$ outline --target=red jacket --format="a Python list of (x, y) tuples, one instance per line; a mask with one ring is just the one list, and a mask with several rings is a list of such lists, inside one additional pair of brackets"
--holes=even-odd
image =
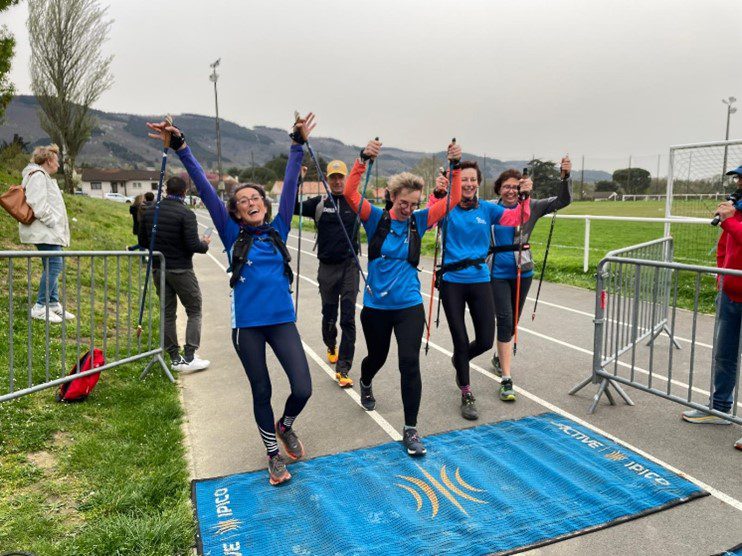
[[(717, 267), (729, 269), (742, 270), (742, 211), (737, 210), (732, 217), (728, 218), (721, 223), (721, 227), (723, 231), (717, 246)], [(723, 281), (723, 290), (734, 302), (742, 302), (742, 277), (732, 276), (726, 275)]]

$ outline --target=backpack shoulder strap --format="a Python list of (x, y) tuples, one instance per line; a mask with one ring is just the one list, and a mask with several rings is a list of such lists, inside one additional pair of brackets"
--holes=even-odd
[(388, 210), (383, 210), (381, 217), (374, 234), (369, 241), (368, 254), (369, 261), (376, 259), (381, 257), (381, 252), (382, 246), (391, 229), (391, 218)]
[(417, 268), (419, 264), (421, 252), (421, 237), (418, 230), (414, 212), (410, 218), (410, 230), (409, 239), (408, 256), (407, 260), (413, 267)]
[(316, 206), (314, 218), (315, 224), (316, 225), (319, 221), (324, 211), (326, 196), (323, 196)]

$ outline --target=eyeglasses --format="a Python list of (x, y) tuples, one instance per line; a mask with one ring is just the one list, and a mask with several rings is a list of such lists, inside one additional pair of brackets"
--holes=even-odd
[(419, 208), (420, 204), (419, 202), (415, 203), (411, 203), (407, 201), (400, 200), (399, 202), (398, 200), (398, 205), (400, 209), (408, 210), (413, 210), (413, 211)]
[(501, 186), (501, 191), (517, 191), (518, 187), (519, 186)]
[(238, 205), (245, 205), (249, 203), (250, 202), (256, 203), (262, 200), (262, 197), (261, 197), (257, 195), (253, 195), (255, 196), (247, 197), (243, 197), (234, 201)]

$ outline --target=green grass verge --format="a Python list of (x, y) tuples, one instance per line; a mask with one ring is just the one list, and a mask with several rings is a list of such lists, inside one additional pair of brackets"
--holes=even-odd
[[(105, 371), (93, 395), (82, 404), (57, 404), (52, 389), (0, 404), (0, 550), (28, 550), (40, 555), (171, 555), (188, 553), (193, 545), (195, 531), (189, 499), (188, 476), (180, 426), (183, 416), (176, 388), (157, 370), (142, 382), (139, 377), (144, 361)], [(127, 205), (69, 195), (64, 196), (71, 222), (72, 250), (118, 250), (134, 242)], [(17, 288), (13, 301), (18, 321), (14, 322), (15, 364), (25, 373), (27, 290)], [(83, 327), (80, 335), (86, 339), (92, 332), (100, 339), (104, 324), (103, 296), (96, 295), (95, 306), (85, 305), (90, 286), (84, 283), (81, 289), (83, 321), (95, 321), (95, 328)], [(42, 373), (46, 342), (43, 323), (35, 322), (32, 327), (32, 352), (35, 376)], [(26, 249), (17, 244), (17, 223), (4, 214), (0, 218), (0, 250)], [(3, 291), (0, 300), (6, 308), (0, 316), (0, 329), (8, 331), (7, 262), (3, 263), (0, 276)], [(55, 334), (49, 342), (53, 374), (61, 372), (59, 329), (54, 329)], [(1, 390), (7, 392), (8, 342), (0, 346)], [(126, 315), (117, 324), (110, 315), (105, 325), (111, 333), (117, 326), (131, 328), (134, 324)], [(70, 300), (75, 303), (74, 265), (67, 269)], [(25, 282), (26, 268), (23, 264), (13, 276), (16, 288)], [(122, 284), (124, 293), (130, 286), (136, 306), (138, 285)], [(33, 265), (34, 284), (38, 283), (39, 264)], [(68, 343), (67, 367), (75, 362)], [(85, 276), (90, 265), (83, 260), (81, 273)], [(109, 291), (106, 303), (114, 303), (114, 292)], [(100, 289), (102, 283), (98, 279), (93, 286)]]
[[(664, 236), (664, 224), (608, 221), (591, 221), (588, 272), (583, 272), (585, 222), (581, 220), (557, 219), (545, 275), (547, 281), (577, 286), (594, 290), (596, 266), (609, 251), (656, 239)], [(715, 247), (719, 231), (711, 226), (673, 224), (671, 232), (675, 240), (675, 260), (683, 263), (715, 266)], [(643, 217), (664, 217), (665, 205), (662, 201), (610, 202), (576, 201), (559, 214)], [(536, 278), (540, 275), (552, 216), (547, 216), (539, 220), (530, 239), (536, 266)], [(694, 302), (693, 274), (681, 273), (679, 280), (678, 306), (691, 309)], [(703, 312), (714, 313), (715, 286), (713, 279), (705, 275), (702, 281), (703, 287), (698, 304)], [(423, 254), (433, 256), (435, 235), (429, 233), (423, 237)], [(311, 218), (303, 218), (303, 229), (313, 233), (314, 225)], [(698, 203), (689, 203), (686, 211), (680, 202), (680, 209), (683, 214), (691, 214), (690, 209), (698, 210)], [(703, 216), (709, 208), (704, 206), (694, 216)], [(294, 217), (294, 225), (298, 227), (298, 217)], [(307, 234), (308, 239), (313, 243), (313, 235)]]

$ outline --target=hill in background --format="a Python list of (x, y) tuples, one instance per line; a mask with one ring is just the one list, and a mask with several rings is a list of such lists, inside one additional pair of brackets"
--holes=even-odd
[[(147, 138), (145, 122), (155, 120), (160, 117), (105, 112), (93, 109), (93, 114), (98, 120), (90, 140), (82, 150), (77, 160), (77, 164), (91, 167), (152, 168), (159, 163), (161, 152), (158, 143)], [(222, 144), (222, 165), (225, 170), (231, 167), (250, 168), (253, 164), (259, 167), (276, 156), (287, 152), (286, 130), (262, 126), (250, 128), (222, 119), (220, 125)], [(7, 109), (4, 122), (0, 130), (0, 141), (9, 141), (16, 133), (33, 145), (49, 143), (49, 138), (40, 126), (37, 113), (38, 105), (34, 96), (21, 95), (14, 98)], [(215, 170), (217, 161), (214, 117), (187, 113), (175, 116), (176, 123), (187, 133), (188, 143), (197, 159), (207, 168)], [(384, 176), (414, 168), (424, 158), (429, 158), (434, 155), (442, 161), (446, 158), (443, 152), (431, 153), (408, 151), (385, 146), (382, 157), (377, 163), (379, 175)], [(347, 144), (332, 138), (316, 137), (311, 141), (315, 150), (325, 160), (339, 159), (349, 162), (356, 158), (361, 146)], [(522, 160), (509, 161), (487, 158), (485, 179), (489, 182), (507, 167), (523, 168), (527, 162)], [(585, 181), (589, 183), (612, 178), (608, 172), (585, 170)], [(477, 160), (483, 165), (482, 157), (466, 152), (464, 157)], [(179, 165), (175, 159), (172, 164)]]

